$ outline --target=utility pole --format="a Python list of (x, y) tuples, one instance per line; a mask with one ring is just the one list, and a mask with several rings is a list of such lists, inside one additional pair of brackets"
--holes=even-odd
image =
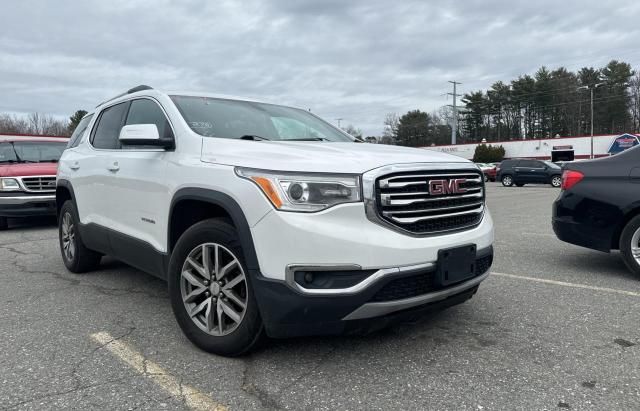
[(578, 90), (583, 89), (589, 89), (590, 91), (590, 149), (591, 153), (590, 154), (590, 158), (593, 159), (594, 157), (594, 90), (599, 87), (605, 84), (603, 81), (602, 83), (598, 83), (591, 86), (583, 86), (578, 88)]
[(451, 106), (453, 109), (452, 130), (451, 139), (451, 144), (454, 145), (456, 144), (457, 130), (457, 111), (456, 98), (461, 95), (456, 92), (458, 84), (463, 84), (455, 81), (449, 81), (447, 82), (452, 83), (453, 87), (453, 93), (446, 93), (453, 97), (453, 103)]
[(337, 122), (338, 128), (341, 128), (341, 120), (342, 122), (343, 118), (337, 118), (335, 119)]

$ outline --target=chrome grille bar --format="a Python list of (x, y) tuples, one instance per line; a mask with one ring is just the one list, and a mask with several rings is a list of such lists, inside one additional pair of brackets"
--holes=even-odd
[[(403, 193), (381, 194), (380, 196), (382, 205), (384, 206), (407, 205), (420, 202), (448, 201), (466, 198), (483, 198), (483, 189), (475, 189), (469, 194), (460, 195), (453, 197), (429, 197), (429, 192)], [(403, 197), (410, 196), (421, 196), (417, 198), (403, 199), (396, 199), (397, 195)]]
[[(394, 216), (390, 217), (391, 219), (400, 223), (413, 223), (425, 220), (429, 220), (438, 219), (444, 217), (441, 215), (433, 215), (414, 217), (395, 217), (395, 213)], [(446, 216), (449, 217), (482, 213), (484, 210), (484, 206), (481, 205), (479, 209), (476, 209), (467, 211), (451, 213), (447, 213)]]
[[(474, 208), (483, 206), (483, 201), (473, 203), (455, 206), (444, 207), (436, 208), (428, 208), (412, 210), (385, 211), (384, 211), (382, 215), (393, 218), (397, 215), (416, 214), (428, 212), (445, 212), (451, 210), (458, 210), (460, 209), (474, 207)], [(479, 210), (468, 210), (476, 212)], [(437, 215), (434, 217), (441, 217), (441, 215)]]

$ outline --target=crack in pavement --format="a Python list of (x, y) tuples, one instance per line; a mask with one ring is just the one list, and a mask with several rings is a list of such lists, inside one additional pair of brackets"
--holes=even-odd
[[(244, 360), (245, 365), (242, 376), (241, 385), (241, 390), (258, 400), (263, 409), (272, 410), (276, 410), (285, 408), (279, 403), (279, 401), (270, 394), (249, 381), (251, 379), (250, 375), (253, 364), (253, 356), (249, 355), (245, 361)], [(278, 396), (278, 392), (274, 395)]]
[(245, 366), (242, 377), (241, 385), (241, 389), (245, 392), (258, 400), (263, 408), (269, 410), (276, 410), (285, 408), (281, 403), (280, 399), (285, 391), (298, 384), (301, 380), (310, 375), (320, 368), (325, 362), (336, 350), (338, 346), (334, 345), (318, 359), (312, 367), (302, 373), (290, 383), (279, 389), (273, 395), (262, 389), (254, 383), (249, 381), (252, 379), (251, 373), (254, 363), (253, 356), (249, 356), (245, 361)]
[(75, 387), (64, 391), (60, 391), (47, 394), (36, 397), (26, 400), (4, 406), (0, 406), (0, 410), (9, 410), (14, 409), (23, 405), (32, 403), (38, 401), (56, 397), (76, 392), (79, 392), (93, 388), (98, 387), (109, 384), (122, 382), (131, 378), (129, 377), (125, 378), (120, 378), (109, 380), (103, 382), (92, 384), (84, 385), (79, 387)]
[[(123, 288), (112, 288), (92, 283), (75, 278), (70, 278), (58, 272), (39, 269), (31, 269), (25, 264), (18, 261), (18, 256), (23, 255), (27, 255), (38, 254), (36, 253), (26, 253), (22, 251), (14, 249), (10, 247), (0, 246), (0, 249), (4, 249), (15, 254), (14, 261), (10, 264), (17, 270), (30, 274), (38, 274), (49, 275), (55, 278), (66, 282), (72, 286), (80, 286), (92, 289), (104, 295), (111, 296), (121, 296), (131, 294), (135, 294), (144, 295), (150, 298), (165, 300), (169, 297), (165, 293), (161, 294), (153, 293), (143, 289), (138, 289), (137, 287)], [(41, 255), (43, 259), (47, 257)]]

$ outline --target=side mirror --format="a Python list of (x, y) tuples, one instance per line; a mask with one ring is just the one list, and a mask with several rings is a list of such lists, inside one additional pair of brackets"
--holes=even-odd
[(135, 125), (127, 125), (122, 128), (119, 135), (119, 141), (124, 145), (149, 146), (153, 146), (167, 148), (172, 148), (174, 145), (173, 139), (164, 139), (160, 138), (156, 124), (137, 124)]

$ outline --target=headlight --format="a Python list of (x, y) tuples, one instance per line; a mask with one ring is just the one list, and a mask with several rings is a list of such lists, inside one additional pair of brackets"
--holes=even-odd
[(337, 204), (361, 201), (360, 186), (360, 177), (356, 175), (316, 174), (307, 174), (271, 171), (241, 168), (237, 167), (236, 172), (240, 177), (248, 179), (255, 183), (270, 201), (276, 209), (288, 211), (311, 212), (322, 210)]
[(0, 191), (15, 191), (20, 190), (20, 187), (17, 180), (13, 178), (0, 178)]

